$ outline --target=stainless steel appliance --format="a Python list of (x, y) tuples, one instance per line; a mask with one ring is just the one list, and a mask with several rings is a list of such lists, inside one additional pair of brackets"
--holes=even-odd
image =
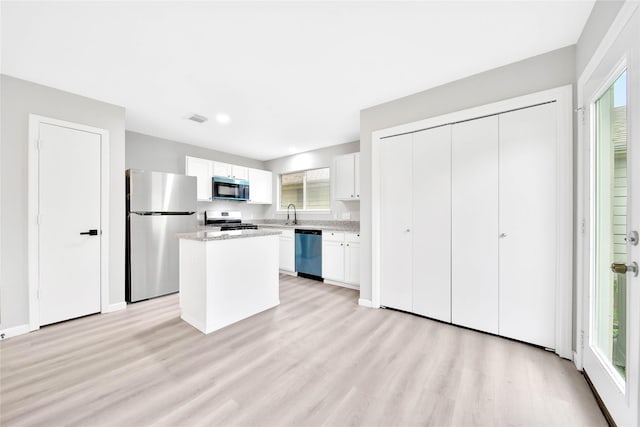
[(295, 229), (295, 269), (299, 276), (305, 277), (318, 280), (322, 280), (322, 230), (299, 229)]
[(245, 201), (249, 200), (249, 181), (237, 179), (220, 177), (213, 177), (212, 181), (213, 189), (213, 198), (215, 199), (232, 200)]
[(257, 229), (258, 225), (247, 223), (242, 223), (241, 218), (241, 212), (237, 211), (205, 211), (204, 215), (205, 225), (217, 226), (221, 227), (221, 231), (252, 229)]
[(195, 212), (197, 208), (196, 193), (196, 178), (182, 175), (130, 169), (126, 171), (127, 202), (126, 261), (126, 301), (131, 302), (143, 300), (179, 291), (179, 277), (178, 240), (175, 233), (196, 231), (197, 223)]

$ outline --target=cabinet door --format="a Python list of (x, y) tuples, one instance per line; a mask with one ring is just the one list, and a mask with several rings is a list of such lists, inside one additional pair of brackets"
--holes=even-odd
[(408, 134), (384, 139), (380, 144), (380, 249), (380, 305), (408, 311), (412, 310), (412, 202), (413, 195), (412, 186), (412, 135)]
[(498, 333), (498, 116), (492, 116), (452, 125), (452, 235), (451, 244), (452, 262), (451, 266), (452, 274), (452, 323), (492, 333)]
[(219, 162), (213, 162), (213, 175), (219, 177), (230, 177), (231, 175), (230, 167), (231, 165), (225, 163)]
[(185, 175), (190, 176), (195, 176), (197, 179), (197, 200), (211, 200), (212, 196), (212, 169), (211, 164), (213, 163), (209, 160), (186, 156), (186, 160)]
[(450, 268), (451, 226), (451, 126), (445, 126), (418, 132), (413, 135), (413, 216), (415, 220), (413, 224), (413, 312), (447, 322), (451, 322), (451, 272)]
[(356, 199), (360, 200), (360, 153), (355, 153), (354, 156), (354, 190)]
[(236, 179), (248, 180), (249, 178), (249, 168), (242, 166), (234, 165), (230, 165), (230, 175)]
[(347, 155), (339, 156), (335, 158), (334, 178), (335, 180), (335, 199), (344, 200), (351, 200), (355, 198), (355, 193), (354, 178), (355, 174), (354, 167), (354, 154), (349, 154)]
[(249, 203), (260, 204), (272, 204), (272, 173), (273, 172), (255, 169), (249, 169), (250, 197)]
[(359, 285), (360, 281), (360, 249), (359, 234), (357, 240), (351, 238), (347, 235), (345, 242), (345, 282), (350, 284)]
[(279, 268), (284, 271), (295, 272), (295, 247), (294, 236), (282, 235), (280, 236), (279, 243)]
[(500, 115), (500, 177), (505, 178), (500, 180), (500, 281), (499, 304), (500, 322), (499, 331), (501, 335), (550, 348), (555, 348), (555, 308), (557, 219), (556, 214), (557, 199), (556, 184), (557, 169), (556, 162), (556, 104), (552, 103), (507, 113)]
[(345, 268), (344, 259), (345, 253), (344, 240), (339, 241), (337, 240), (331, 240), (323, 239), (322, 258), (322, 272), (323, 278), (337, 281), (344, 282), (344, 266)]

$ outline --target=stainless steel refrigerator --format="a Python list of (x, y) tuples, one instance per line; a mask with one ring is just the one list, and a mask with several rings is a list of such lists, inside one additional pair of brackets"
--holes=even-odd
[(182, 175), (130, 169), (126, 171), (127, 199), (127, 223), (126, 244), (127, 248), (126, 269), (126, 301), (135, 302), (179, 291), (179, 258), (177, 233), (196, 231), (197, 221), (195, 213), (197, 209), (196, 192), (196, 178)]

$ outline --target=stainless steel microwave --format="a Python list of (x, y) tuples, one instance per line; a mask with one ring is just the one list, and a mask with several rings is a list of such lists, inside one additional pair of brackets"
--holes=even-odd
[(245, 201), (249, 200), (249, 181), (229, 178), (217, 177), (213, 177), (212, 181), (213, 189), (213, 198), (216, 199), (232, 200)]

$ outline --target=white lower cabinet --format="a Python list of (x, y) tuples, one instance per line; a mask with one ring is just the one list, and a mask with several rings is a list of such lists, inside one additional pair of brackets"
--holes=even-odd
[(322, 238), (322, 276), (328, 283), (346, 284), (352, 287), (359, 284), (359, 266), (360, 238), (359, 233), (349, 233), (325, 231)]
[(281, 229), (282, 234), (279, 237), (279, 269), (282, 271), (291, 273), (295, 273), (295, 248), (294, 229)]

